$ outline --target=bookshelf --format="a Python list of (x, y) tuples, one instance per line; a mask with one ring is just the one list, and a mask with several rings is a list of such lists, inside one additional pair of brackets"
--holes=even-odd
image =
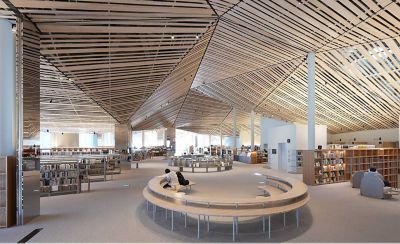
[(74, 193), (79, 193), (80, 189), (80, 181), (79, 160), (66, 160), (64, 161), (47, 161), (41, 162), (40, 167), (40, 175), (41, 173), (40, 182), (40, 188), (41, 196), (49, 196)]
[(400, 149), (392, 148), (380, 148), (376, 149), (330, 149), (310, 151), (303, 151), (303, 173), (304, 171), (303, 179), (306, 184), (311, 185), (316, 185), (334, 183), (346, 181), (350, 181), (353, 174), (358, 171), (368, 171), (368, 168), (375, 167), (379, 173), (383, 175), (384, 178), (390, 182), (391, 186), (397, 188), (398, 184), (400, 169)]
[(0, 156), (0, 228), (9, 227), (16, 224), (16, 165), (14, 157), (10, 157)]

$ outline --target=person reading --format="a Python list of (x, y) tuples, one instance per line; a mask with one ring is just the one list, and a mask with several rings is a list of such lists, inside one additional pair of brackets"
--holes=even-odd
[(170, 188), (178, 183), (178, 179), (176, 174), (175, 172), (170, 170), (168, 169), (169, 168), (165, 169), (165, 175), (163, 176), (166, 182), (166, 184), (162, 187), (165, 188)]
[[(376, 169), (375, 167), (371, 167), (368, 171), (371, 173), (377, 174), (378, 175), (379, 173)], [(382, 179), (384, 183), (384, 187), (390, 187), (390, 185), (389, 181), (385, 180), (382, 176)]]

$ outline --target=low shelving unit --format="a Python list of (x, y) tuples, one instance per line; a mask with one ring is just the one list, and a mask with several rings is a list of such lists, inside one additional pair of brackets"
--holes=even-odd
[(400, 173), (400, 149), (394, 148), (379, 148), (377, 149), (329, 149), (310, 151), (303, 151), (303, 166), (304, 164), (303, 176), (304, 182), (309, 185), (317, 185), (349, 181), (354, 173), (358, 171), (368, 171), (368, 168), (375, 167), (391, 185), (393, 187), (398, 188), (398, 176)]

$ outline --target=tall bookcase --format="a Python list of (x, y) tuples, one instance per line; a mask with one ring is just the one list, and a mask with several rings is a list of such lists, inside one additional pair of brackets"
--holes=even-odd
[(377, 149), (332, 149), (309, 151), (303, 151), (304, 158), (303, 181), (309, 185), (316, 185), (341, 182), (351, 180), (351, 176), (358, 171), (365, 171), (374, 166), (380, 174), (382, 174), (385, 179), (390, 182), (391, 186), (397, 188), (399, 179), (398, 175), (400, 174), (400, 149), (392, 148), (381, 148)]
[(10, 157), (0, 156), (0, 228), (9, 227), (16, 224), (16, 163), (14, 157)]

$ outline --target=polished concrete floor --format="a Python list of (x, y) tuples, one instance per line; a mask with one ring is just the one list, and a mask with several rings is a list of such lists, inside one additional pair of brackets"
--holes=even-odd
[[(175, 225), (174, 232), (170, 231), (171, 217), (165, 218), (165, 211), (158, 209), (155, 222), (147, 210), (141, 191), (151, 177), (161, 174), (167, 165), (166, 161), (160, 158), (143, 161), (139, 169), (125, 170), (111, 181), (92, 183), (92, 191), (79, 194), (41, 198), (41, 215), (26, 225), (0, 230), (0, 242), (17, 242), (36, 228), (44, 228), (28, 242), (189, 242), (232, 242), (231, 224), (222, 223), (220, 219), (211, 219), (210, 232), (206, 232), (205, 226), (201, 225), (201, 238), (197, 240), (197, 219), (189, 219), (187, 230), (183, 227), (184, 220), (179, 214), (175, 214)], [(310, 187), (311, 202), (300, 211), (300, 228), (296, 228), (293, 212), (287, 216), (287, 227), (283, 228), (283, 215), (272, 216), (272, 235), (270, 240), (262, 233), (262, 223), (260, 219), (245, 219), (240, 222), (237, 242), (400, 242), (400, 204), (399, 197), (389, 200), (370, 199), (360, 196), (358, 191), (350, 187), (349, 182), (322, 186)], [(270, 170), (259, 165), (247, 165), (235, 162), (234, 170), (217, 173), (184, 173), (185, 177), (198, 183), (191, 194), (204, 194), (219, 198), (233, 197), (238, 198), (259, 195), (255, 185), (263, 179), (253, 174), (256, 172), (266, 173)], [(281, 175), (301, 179), (301, 175), (276, 172)]]

